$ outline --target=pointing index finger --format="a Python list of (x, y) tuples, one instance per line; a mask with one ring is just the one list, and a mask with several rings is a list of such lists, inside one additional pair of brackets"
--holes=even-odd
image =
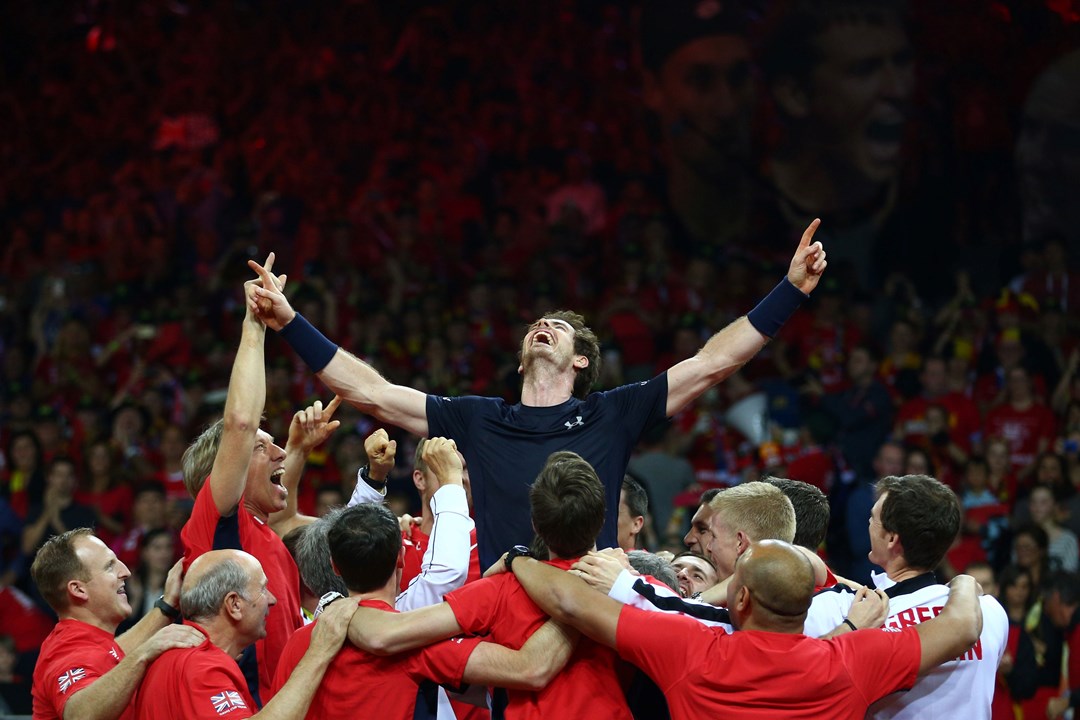
[(820, 225), (821, 221), (820, 218), (815, 218), (803, 233), (797, 252), (805, 250), (810, 244), (817, 229)]

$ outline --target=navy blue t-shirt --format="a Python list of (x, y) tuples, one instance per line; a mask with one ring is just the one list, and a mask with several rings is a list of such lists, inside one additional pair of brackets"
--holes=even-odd
[(533, 537), (528, 496), (529, 488), (551, 453), (563, 450), (576, 452), (593, 466), (605, 488), (606, 518), (597, 543), (600, 548), (617, 546), (617, 518), (621, 485), (632, 450), (643, 432), (666, 416), (667, 378), (666, 372), (648, 381), (591, 394), (584, 400), (572, 398), (554, 407), (533, 407), (508, 404), (501, 399), (471, 396), (452, 398), (430, 395), (426, 398), (429, 435), (453, 438), (468, 465), (472, 491), (480, 565), (484, 570), (514, 544), (528, 544)]

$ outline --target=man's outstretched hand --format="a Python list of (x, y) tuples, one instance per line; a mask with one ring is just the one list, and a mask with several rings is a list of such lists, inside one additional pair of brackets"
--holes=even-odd
[(296, 314), (283, 293), (287, 277), (283, 274), (275, 277), (271, 272), (276, 255), (271, 251), (264, 266), (252, 260), (247, 261), (248, 265), (260, 277), (245, 283), (245, 294), (249, 311), (269, 328), (279, 331), (293, 319)]
[(812, 242), (814, 234), (820, 225), (820, 219), (814, 219), (803, 234), (799, 245), (792, 259), (787, 276), (789, 282), (805, 294), (809, 295), (816, 287), (827, 265), (825, 252), (821, 241)]

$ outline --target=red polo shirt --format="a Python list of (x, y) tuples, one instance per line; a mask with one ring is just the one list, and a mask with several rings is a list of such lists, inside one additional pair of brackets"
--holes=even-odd
[[(368, 717), (384, 720), (411, 720), (414, 714), (419, 684), (426, 680), (457, 686), (461, 685), (468, 658), (481, 640), (477, 638), (455, 638), (407, 653), (386, 657), (371, 655), (346, 642), (326, 671), (306, 716), (310, 720), (329, 718)], [(310, 646), (313, 623), (296, 632), (288, 642), (279, 663), (273, 689), (275, 693), (281, 689)], [(388, 603), (376, 600), (364, 600), (357, 605), (397, 613)]]
[[(632, 717), (616, 674), (618, 659), (613, 650), (582, 637), (566, 666), (543, 691), (535, 692), (509, 689), (505, 720), (557, 718), (604, 718), (608, 720), (628, 720)], [(468, 634), (488, 636), (489, 640), (516, 650), (548, 619), (547, 615), (532, 601), (513, 574), (502, 574), (467, 584), (445, 597), (463, 631)], [(549, 561), (550, 565), (566, 570), (574, 563), (577, 559)]]
[[(246, 681), (236, 661), (215, 645), (208, 639), (197, 647), (168, 650), (150, 665), (143, 680), (135, 706), (134, 718), (138, 720), (158, 720), (162, 718), (182, 718), (186, 720), (215, 720), (225, 715), (231, 720), (240, 720), (251, 717), (258, 711), (248, 690)], [(193, 627), (206, 635), (206, 631), (195, 623), (186, 620), (184, 624)]]
[(872, 702), (892, 692), (912, 687), (917, 678), (921, 647), (916, 628), (894, 631), (870, 629), (845, 634), (827, 641), (794, 634), (741, 630), (731, 634), (680, 615), (649, 612), (627, 606), (620, 612), (616, 641), (619, 654), (645, 671), (666, 695), (672, 720), (685, 720), (715, 717), (730, 720), (787, 718), (794, 720), (823, 718), (861, 720)]
[[(34, 670), (32, 690), (34, 720), (58, 720), (62, 718), (66, 704), (74, 694), (86, 688), (118, 664), (124, 657), (123, 649), (116, 645), (114, 634), (78, 620), (62, 619), (43, 642)], [(120, 716), (120, 720), (129, 720), (133, 717), (130, 707)]]
[(237, 511), (230, 517), (221, 517), (213, 500), (209, 476), (198, 495), (190, 518), (181, 531), (181, 538), (185, 548), (184, 565), (185, 571), (197, 557), (212, 550), (225, 549), (238, 549), (249, 553), (259, 560), (268, 581), (268, 589), (277, 600), (277, 604), (271, 607), (266, 623), (266, 638), (255, 642), (259, 698), (264, 706), (272, 697), (272, 683), (278, 659), (289, 637), (303, 625), (300, 607), (299, 578), (297, 567), (280, 538), (270, 527), (245, 509), (242, 498)]

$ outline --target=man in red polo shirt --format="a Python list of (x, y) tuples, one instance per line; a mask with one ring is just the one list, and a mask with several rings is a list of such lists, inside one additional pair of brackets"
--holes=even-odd
[[(204, 431), (183, 455), (184, 482), (195, 503), (191, 516), (180, 533), (185, 549), (184, 565), (188, 568), (197, 557), (212, 550), (229, 548), (247, 551), (257, 559), (269, 579), (269, 590), (277, 599), (266, 621), (266, 636), (245, 652), (240, 661), (246, 677), (258, 680), (250, 684), (251, 695), (260, 708), (269, 701), (277, 661), (290, 635), (302, 626), (298, 570), (290, 554), (270, 524), (270, 515), (287, 509), (288, 492), (282, 478), (289, 472), (301, 472), (303, 465), (302, 453), (296, 453), (290, 462), (287, 454), (259, 425), (265, 402), (264, 327), (248, 308), (243, 321), (240, 342), (234, 361), (223, 417)], [(326, 435), (338, 426), (318, 405), (302, 413), (307, 425), (318, 424)]]
[(180, 586), (179, 566), (174, 566), (166, 581), (165, 593), (158, 606), (118, 639), (113, 636), (118, 625), (132, 613), (123, 585), (130, 572), (89, 528), (78, 528), (53, 537), (39, 550), (31, 569), (35, 584), (61, 620), (44, 642), (33, 675), (33, 717), (37, 720), (50, 720), (75, 717), (108, 720), (131, 717), (130, 706), (148, 665), (167, 649), (194, 646), (202, 639), (189, 628), (170, 625)]
[[(481, 635), (508, 648), (520, 648), (547, 620), (547, 616), (528, 596), (512, 576), (504, 574), (467, 584), (448, 595), (444, 603), (396, 615), (361, 608), (354, 617), (349, 634), (350, 641), (371, 652), (382, 654), (400, 652), (463, 633)], [(584, 553), (593, 547), (604, 520), (604, 488), (592, 467), (574, 452), (553, 452), (530, 489), (531, 516), (536, 533), (548, 548), (551, 567), (566, 570)], [(575, 718), (598, 717), (627, 720), (631, 717), (617, 673), (620, 666), (613, 651), (582, 638), (563, 671), (541, 692), (509, 689), (506, 700), (494, 699), (494, 710), (504, 709), (506, 719), (565, 717)], [(512, 555), (527, 554), (529, 550), (518, 547)]]
[(673, 720), (707, 717), (742, 718), (863, 718), (870, 703), (886, 694), (913, 686), (918, 674), (965, 652), (978, 640), (981, 620), (974, 579), (961, 575), (953, 580), (948, 602), (936, 619), (899, 631), (867, 629), (823, 641), (801, 634), (814, 586), (814, 572), (808, 559), (790, 544), (775, 539), (756, 542), (739, 556), (728, 596), (728, 607), (737, 630), (733, 635), (680, 615), (645, 612), (597, 595), (584, 581), (525, 557), (513, 563), (511, 570), (532, 598), (555, 618), (569, 623), (599, 643), (617, 649), (621, 656), (643, 669), (665, 693)]
[(341, 647), (353, 609), (345, 605), (329, 608), (312, 634), (310, 647), (294, 668), (289, 682), (259, 711), (247, 689), (247, 682), (235, 659), (241, 652), (266, 634), (268, 611), (276, 602), (258, 560), (246, 552), (235, 550), (219, 550), (203, 554), (192, 563), (184, 580), (181, 609), (185, 618), (184, 627), (197, 633), (201, 642), (196, 646), (165, 652), (148, 672), (136, 703), (134, 717), (139, 720), (157, 720), (161, 718), (182, 718), (186, 720), (213, 720), (226, 714), (230, 719), (294, 720), (305, 713), (329, 663)]
[[(417, 691), (426, 680), (457, 687), (464, 683), (541, 690), (562, 667), (574, 649), (559, 627), (547, 626), (534, 633), (519, 652), (474, 638), (454, 638), (415, 651), (387, 657), (376, 656), (347, 644), (333, 660), (308, 711), (306, 718), (359, 717), (378, 715), (386, 720), (406, 720), (436, 716), (433, 687)], [(381, 504), (361, 504), (339, 511), (328, 532), (326, 541), (333, 566), (349, 589), (349, 599), (341, 602), (394, 614), (404, 549), (396, 517)], [(293, 676), (294, 668), (307, 649), (320, 621), (296, 632), (287, 645), (278, 666), (275, 689), (285, 685)], [(434, 437), (427, 446), (449, 441)]]

